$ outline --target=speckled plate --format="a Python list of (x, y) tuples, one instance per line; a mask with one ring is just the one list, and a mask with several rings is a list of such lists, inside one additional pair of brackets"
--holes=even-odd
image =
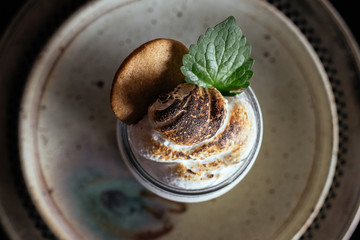
[[(269, 4), (260, 0), (134, 1), (122, 1), (103, 0), (89, 3), (78, 11), (62, 25), (46, 46), (31, 71), (22, 100), (19, 126), (21, 163), (27, 187), (38, 211), (54, 233), (61, 239), (132, 239), (136, 238), (187, 239), (297, 239), (303, 234), (320, 210), (330, 187), (335, 169), (338, 141), (336, 106), (324, 68), (311, 46), (295, 25)], [(125, 168), (117, 148), (115, 128), (116, 120), (110, 108), (109, 97), (112, 78), (122, 60), (135, 48), (146, 41), (160, 37), (177, 39), (187, 45), (195, 42), (200, 33), (229, 16), (234, 15), (253, 48), (254, 68), (255, 75), (252, 81), (252, 87), (257, 96), (263, 111), (264, 131), (262, 148), (258, 158), (249, 174), (237, 187), (218, 199), (199, 204), (181, 204), (162, 199), (146, 191)]]

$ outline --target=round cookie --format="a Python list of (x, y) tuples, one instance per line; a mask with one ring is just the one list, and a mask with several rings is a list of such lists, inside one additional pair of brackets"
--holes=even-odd
[(183, 56), (188, 53), (188, 48), (176, 40), (168, 39), (155, 39), (144, 44), (133, 51), (123, 62), (120, 66), (114, 78), (111, 91), (111, 106), (116, 116), (123, 122), (127, 124), (136, 124), (147, 112), (148, 106), (154, 102), (159, 95), (167, 93), (174, 89), (179, 84), (184, 82), (184, 77), (180, 70)]

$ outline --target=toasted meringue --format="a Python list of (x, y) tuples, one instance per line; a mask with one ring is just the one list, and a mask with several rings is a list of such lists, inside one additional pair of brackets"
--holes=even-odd
[(174, 91), (157, 99), (157, 101), (149, 107), (148, 113), (152, 124), (156, 130), (162, 134), (165, 138), (174, 143), (180, 145), (192, 145), (200, 143), (214, 136), (222, 125), (226, 117), (226, 104), (225, 100), (219, 91), (213, 88), (209, 89), (186, 83), (179, 85)]
[(138, 123), (128, 127), (129, 140), (132, 150), (137, 158), (148, 166), (152, 175), (161, 175), (163, 180), (176, 187), (190, 189), (209, 186), (221, 181), (238, 169), (254, 145), (256, 133), (254, 112), (245, 94), (224, 98), (217, 89), (206, 89), (200, 86), (187, 84), (179, 84), (170, 94), (160, 96), (149, 108), (147, 115)]

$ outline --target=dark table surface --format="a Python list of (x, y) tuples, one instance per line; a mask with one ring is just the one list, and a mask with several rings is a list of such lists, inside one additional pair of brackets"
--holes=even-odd
[[(339, 0), (329, 0), (337, 10), (345, 21), (348, 26), (353, 34), (358, 43), (360, 43), (360, 28), (358, 24), (358, 16), (359, 12), (357, 7), (350, 6), (349, 1)], [(5, 31), (7, 26), (11, 21), (21, 7), (27, 0), (12, 0), (5, 3), (6, 4), (2, 3), (1, 9), (0, 20), (0, 36), (2, 36)], [(352, 240), (356, 240), (360, 239), (360, 225), (355, 231), (351, 239)], [(4, 231), (0, 225), (0, 240), (6, 240), (8, 239)]]

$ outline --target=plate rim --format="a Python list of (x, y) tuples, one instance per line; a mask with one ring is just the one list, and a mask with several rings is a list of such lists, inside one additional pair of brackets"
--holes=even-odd
[[(87, 14), (85, 12), (102, 12), (97, 16), (92, 16), (92, 20), (89, 20), (86, 24), (82, 23), (84, 28), (108, 12), (99, 10), (93, 11), (94, 7), (100, 5), (105, 4), (109, 0), (102, 0), (104, 1), (89, 2), (76, 11), (64, 22), (60, 26), (60, 27), (47, 42), (42, 51), (40, 56), (36, 60), (29, 75), (21, 102), (21, 106), (23, 110), (26, 109), (26, 100), (31, 89), (29, 86), (34, 81), (30, 81), (38, 68), (43, 68), (43, 61), (44, 55), (48, 54), (49, 46), (57, 45), (56, 43), (66, 37), (61, 35), (64, 34), (70, 29), (75, 29), (69, 26), (73, 24), (74, 19), (78, 21)], [(334, 98), (330, 84), (322, 64), (312, 47), (305, 37), (297, 27), (278, 10), (271, 5), (263, 1), (257, 1), (263, 4), (282, 20), (289, 28), (299, 36), (302, 43), (308, 50), (310, 49), (309, 53), (316, 63), (317, 69), (321, 69), (320, 72), (328, 99), (332, 103), (334, 103)], [(333, 137), (332, 156), (330, 169), (326, 182), (316, 206), (319, 211), (323, 204), (332, 182), (332, 176), (334, 175), (337, 158), (336, 151), (337, 153), (338, 139), (338, 133), (336, 105), (332, 104), (329, 104), (332, 115)], [(53, 224), (51, 216), (46, 215), (49, 214), (44, 212), (38, 200), (34, 199), (34, 189), (30, 182), (26, 181), (28, 190), (37, 208), (50, 227), (59, 236), (61, 236), (62, 230), (56, 228), (56, 224)], [(313, 211), (304, 225), (295, 236), (300, 237), (311, 224), (318, 213), (318, 211)], [(28, 163), (25, 160), (24, 151), (20, 151), (21, 168), (26, 180), (31, 178), (25, 169)], [(24, 119), (19, 119), (19, 129), (24, 129), (26, 124)], [(122, 2), (131, 3), (137, 2), (140, 0), (124, 1)], [(70, 38), (75, 38), (82, 30), (80, 30)], [(23, 137), (23, 131), (19, 131), (20, 139)], [(25, 148), (23, 147), (21, 141), (19, 143), (21, 149)], [(108, 11), (112, 11), (114, 9), (108, 9)]]

